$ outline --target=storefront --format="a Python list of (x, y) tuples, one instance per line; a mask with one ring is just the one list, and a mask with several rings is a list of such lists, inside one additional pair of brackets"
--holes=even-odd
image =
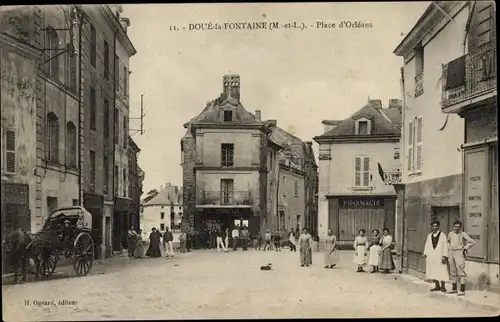
[(95, 259), (101, 258), (101, 254), (103, 251), (103, 240), (104, 242), (103, 216), (104, 200), (103, 196), (94, 194), (84, 193), (84, 208), (91, 213), (92, 217), (92, 237), (94, 244), (94, 251)]
[(360, 229), (364, 229), (369, 236), (373, 229), (377, 229), (382, 233), (382, 228), (388, 228), (391, 234), (394, 235), (395, 217), (396, 195), (392, 196), (365, 196), (359, 195), (357, 196), (329, 196), (329, 218), (328, 229), (331, 229), (338, 240), (340, 245), (351, 246)]
[(469, 261), (468, 266), (468, 273), (474, 281), (482, 275), (488, 275), (492, 284), (500, 284), (499, 276), (500, 272), (499, 237), (498, 182), (498, 151), (496, 97), (495, 101), (461, 113), (466, 125), (466, 142), (462, 147), (464, 159), (463, 194), (464, 206), (464, 214), (463, 218), (464, 230), (477, 242), (468, 252)]
[(227, 229), (231, 230), (233, 226), (247, 226), (247, 227), (251, 234), (256, 234), (260, 226), (259, 216), (253, 213), (251, 207), (211, 207), (197, 206), (196, 210), (197, 226), (198, 230), (203, 231), (204, 229), (211, 230), (212, 228), (217, 229)]
[(113, 250), (118, 252), (128, 247), (127, 242), (127, 233), (128, 229), (132, 223), (129, 217), (129, 212), (131, 203), (131, 199), (115, 197), (114, 202), (113, 230)]
[(1, 187), (1, 221), (2, 227), (6, 227), (10, 226), (14, 229), (19, 228), (30, 230), (31, 222), (31, 215), (29, 205), (29, 187), (27, 184), (11, 183), (2, 182)]

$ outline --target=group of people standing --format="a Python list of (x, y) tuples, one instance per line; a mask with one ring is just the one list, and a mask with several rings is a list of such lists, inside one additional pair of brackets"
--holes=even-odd
[(367, 264), (372, 267), (371, 273), (375, 273), (380, 271), (381, 269), (383, 274), (387, 274), (396, 268), (393, 260), (391, 247), (393, 239), (389, 232), (389, 228), (384, 228), (381, 237), (379, 229), (373, 229), (370, 241), (365, 235), (365, 230), (360, 228), (358, 236), (355, 239), (353, 244), (355, 252), (354, 257), (354, 261), (357, 265), (357, 272), (364, 272), (363, 267)]
[[(465, 264), (468, 250), (475, 245), (475, 241), (466, 233), (462, 229), (462, 223), (459, 219), (453, 222), (453, 231), (446, 235), (440, 228), (440, 222), (436, 220), (431, 223), (432, 232), (428, 236), (425, 244), (423, 256), (426, 260), (426, 279), (434, 281), (435, 287), (430, 291), (439, 291), (446, 293), (445, 281), (452, 279), (452, 291), (449, 293), (456, 293), (460, 296), (465, 294), (465, 287), (466, 279)], [(457, 288), (460, 284), (460, 289)]]
[(136, 232), (135, 229), (134, 225), (131, 225), (128, 231), (127, 236), (127, 244), (128, 256), (131, 258), (143, 258), (144, 256), (144, 243), (142, 239), (141, 234), (142, 231), (139, 228), (139, 232)]

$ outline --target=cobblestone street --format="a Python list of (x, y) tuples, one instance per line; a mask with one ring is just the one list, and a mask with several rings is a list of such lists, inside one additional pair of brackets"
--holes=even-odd
[[(336, 269), (323, 269), (323, 253), (314, 253), (312, 267), (300, 267), (298, 253), (284, 252), (259, 252), (250, 250), (225, 253), (209, 251), (197, 251), (185, 254), (178, 254), (172, 259), (161, 258), (155, 259), (131, 260), (129, 264), (123, 265), (129, 259), (120, 259), (114, 267), (96, 266), (93, 273), (85, 277), (54, 279), (49, 281), (3, 286), (3, 315), (5, 321), (122, 319), (239, 318), (330, 317), (404, 317), (493, 316), (499, 313), (469, 304), (453, 295), (431, 294), (428, 286), (411, 282), (395, 274), (386, 276), (380, 274), (356, 273), (351, 260), (352, 252), (342, 251), (341, 261)], [(260, 266), (269, 263), (273, 264), (273, 271), (260, 271)], [(35, 300), (52, 302), (35, 305)]]

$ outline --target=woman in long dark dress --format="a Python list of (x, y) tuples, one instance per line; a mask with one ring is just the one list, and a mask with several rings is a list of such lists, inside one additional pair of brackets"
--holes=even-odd
[(389, 229), (385, 228), (383, 230), (383, 235), (379, 243), (381, 247), (380, 259), (379, 268), (384, 271), (381, 273), (387, 274), (391, 271), (395, 269), (395, 265), (392, 256), (391, 246), (392, 244), (392, 237), (389, 233)]
[(161, 235), (157, 232), (156, 228), (153, 228), (151, 233), (149, 237), (150, 241), (150, 243), (148, 249), (146, 253), (146, 256), (154, 258), (161, 257), (160, 243), (160, 239)]

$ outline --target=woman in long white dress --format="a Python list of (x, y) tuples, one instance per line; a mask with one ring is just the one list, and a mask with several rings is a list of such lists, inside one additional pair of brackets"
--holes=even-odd
[(354, 248), (355, 252), (354, 261), (357, 265), (357, 272), (364, 272), (363, 267), (366, 263), (368, 241), (365, 235), (365, 231), (364, 229), (360, 229), (359, 231), (359, 235), (355, 238), (354, 243)]
[(379, 234), (379, 230), (375, 229), (372, 232), (372, 236), (369, 247), (368, 246), (369, 253), (369, 257), (368, 264), (373, 267), (372, 268), (372, 273), (378, 272), (381, 247), (379, 244), (380, 239)]

